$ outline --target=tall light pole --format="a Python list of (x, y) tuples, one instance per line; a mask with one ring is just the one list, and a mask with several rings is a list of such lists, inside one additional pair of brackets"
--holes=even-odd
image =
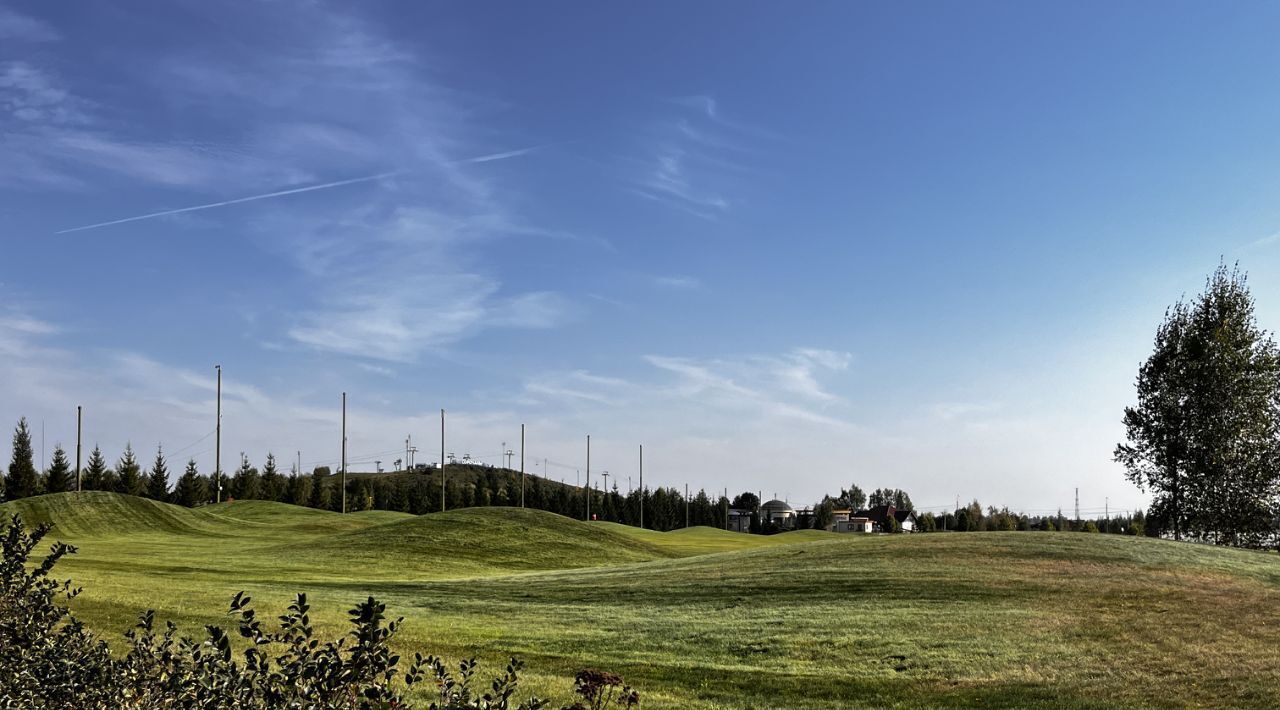
[(643, 484), (643, 445), (639, 445), (639, 483), (640, 497), (639, 512), (640, 528), (644, 530), (644, 500), (645, 490)]
[(520, 457), (521, 489), (521, 494), (520, 498), (521, 508), (525, 508), (525, 425), (521, 424), (521, 431)]
[(689, 528), (690, 517), (689, 512), (690, 514), (689, 496), (688, 483), (686, 483), (685, 486), (686, 520), (685, 528)]
[(215, 495), (215, 502), (220, 504), (221, 484), (220, 453), (221, 427), (221, 365), (214, 365), (217, 373), (216, 398), (216, 425), (215, 448), (215, 469), (214, 473)]
[(445, 467), (446, 463), (445, 454), (445, 410), (441, 408), (441, 501), (441, 510), (443, 513), (446, 509), (445, 492)]
[(346, 491), (347, 473), (347, 451), (346, 416), (346, 393), (342, 392), (342, 435), (341, 458), (342, 513), (347, 513), (347, 495)]
[(591, 516), (590, 511), (591, 494), (590, 493), (590, 435), (587, 435), (586, 442), (586, 486), (583, 488), (586, 495), (586, 513), (585, 520), (589, 521)]
[(81, 478), (82, 435), (82, 406), (77, 405), (77, 436), (76, 459), (76, 476), (77, 492), (82, 491)]

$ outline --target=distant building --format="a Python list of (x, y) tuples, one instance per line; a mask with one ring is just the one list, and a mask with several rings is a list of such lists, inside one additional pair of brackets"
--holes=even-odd
[(752, 511), (748, 509), (730, 508), (728, 516), (728, 524), (727, 529), (736, 532), (750, 532), (750, 523), (752, 515)]
[(796, 517), (796, 511), (784, 501), (775, 499), (767, 502), (760, 507), (762, 524), (771, 523), (783, 529), (790, 529), (795, 527)]
[(825, 529), (835, 532), (847, 532), (870, 533), (875, 531), (874, 525), (869, 518), (856, 516), (851, 509), (839, 509), (833, 511), (832, 523)]
[(897, 523), (899, 529), (903, 532), (914, 532), (917, 525), (916, 518), (912, 510), (900, 510), (891, 505), (883, 505), (868, 509), (858, 511), (851, 517), (866, 518), (877, 531), (888, 531), (888, 519), (893, 518)]

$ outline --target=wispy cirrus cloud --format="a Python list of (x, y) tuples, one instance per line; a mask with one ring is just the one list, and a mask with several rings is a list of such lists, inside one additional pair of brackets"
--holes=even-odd
[(0, 63), (0, 110), (12, 125), (48, 123), (58, 125), (84, 123), (88, 121), (86, 114), (86, 102), (70, 94), (52, 74), (25, 61), (13, 60)]
[(22, 14), (10, 9), (0, 6), (0, 39), (33, 42), (51, 42), (60, 40), (61, 36), (53, 27), (38, 19)]
[(805, 348), (797, 348), (779, 355), (755, 355), (736, 359), (657, 355), (646, 355), (642, 360), (653, 368), (649, 376), (632, 380), (580, 370), (544, 373), (525, 381), (525, 397), (548, 399), (568, 404), (586, 404), (652, 411), (679, 409), (688, 415), (691, 407), (706, 415), (693, 418), (708, 423), (724, 418), (748, 416), (752, 419), (781, 417), (789, 420), (840, 428), (848, 427), (850, 423), (826, 410), (843, 404), (843, 399), (823, 388), (819, 379), (847, 368), (852, 357), (847, 353)]
[(739, 199), (733, 195), (744, 188), (745, 179), (754, 172), (748, 162), (757, 149), (751, 147), (768, 133), (725, 119), (714, 97), (691, 96), (671, 99), (667, 104), (678, 108), (678, 112), (658, 122), (644, 133), (643, 155), (634, 162), (644, 170), (633, 179), (628, 189), (637, 195), (710, 221), (716, 221), (732, 211)]
[[(295, 297), (264, 308), (293, 346), (384, 362), (409, 362), (490, 328), (555, 328), (574, 310), (564, 297), (549, 291), (513, 292), (477, 253), (498, 240), (577, 238), (560, 230), (529, 223), (512, 206), (519, 196), (497, 182), (499, 162), (533, 157), (551, 145), (478, 134), (476, 116), (488, 102), (438, 83), (423, 55), (393, 40), (375, 24), (304, 1), (257, 8), (261, 23), (280, 22), (279, 32), (236, 38), (238, 51), (226, 53), (224, 43), (198, 41), (173, 52), (163, 68), (132, 79), (148, 89), (129, 110), (150, 112), (149, 119), (215, 111), (237, 117), (211, 137), (195, 129), (167, 134), (166, 129), (185, 121), (130, 122), (128, 112), (99, 102), (92, 84), (68, 85), (51, 70), (21, 59), (0, 66), (0, 182), (95, 191), (103, 184), (132, 186), (131, 196), (155, 194), (154, 210), (97, 215), (80, 225), (61, 225), (60, 233), (102, 230), (164, 218), (172, 230), (230, 227), (282, 262), (297, 276), (340, 287), (298, 291)], [(172, 221), (197, 212), (206, 221)]]

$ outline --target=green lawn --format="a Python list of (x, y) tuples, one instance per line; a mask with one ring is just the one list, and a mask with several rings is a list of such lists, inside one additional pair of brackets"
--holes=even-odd
[(566, 699), (574, 671), (590, 665), (618, 672), (641, 690), (648, 708), (842, 708), (866, 705), (1008, 707), (1273, 707), (1280, 688), (1280, 560), (1275, 555), (1135, 538), (1065, 533), (992, 533), (847, 537), (809, 531), (762, 538), (705, 528), (659, 533), (511, 508), (472, 509), (417, 517), (385, 513), (336, 514), (253, 500), (191, 510), (106, 493), (52, 495), (0, 505), (0, 513), (56, 522), (55, 535), (80, 548), (58, 571), (86, 588), (75, 604), (79, 615), (114, 643), (140, 610), (151, 607), (194, 635), (204, 623), (227, 623), (220, 614), (232, 593), (247, 589), (263, 617), (272, 618), (297, 590), (309, 592), (318, 622), (330, 634), (341, 632), (345, 608), (372, 593), (407, 620), (398, 645), (457, 658), (477, 654), (492, 671), (510, 653), (526, 659), (528, 687)]

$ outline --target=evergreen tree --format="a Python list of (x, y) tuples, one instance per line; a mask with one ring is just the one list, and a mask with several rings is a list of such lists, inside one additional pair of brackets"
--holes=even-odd
[(131, 495), (140, 496), (144, 493), (146, 486), (142, 473), (141, 467), (129, 443), (127, 443), (123, 453), (116, 466), (116, 473), (117, 477), (116, 488), (117, 492)]
[(148, 475), (144, 495), (151, 499), (159, 501), (167, 501), (169, 497), (169, 489), (167, 463), (162, 451), (162, 447), (158, 447), (156, 456), (151, 470)]
[(234, 499), (255, 499), (260, 497), (261, 487), (261, 480), (257, 470), (251, 466), (247, 457), (242, 453), (240, 466), (234, 474), (230, 483), (231, 494)]
[(1137, 379), (1138, 404), (1125, 409), (1124, 420), (1128, 442), (1117, 445), (1114, 458), (1125, 466), (1129, 480), (1154, 494), (1149, 522), (1173, 531), (1175, 539), (1187, 534), (1202, 540), (1235, 545), (1262, 545), (1274, 531), (1277, 492), (1280, 487), (1280, 351), (1267, 332), (1258, 329), (1245, 275), (1221, 265), (1207, 281), (1205, 291), (1189, 303), (1180, 301), (1167, 311), (1156, 336), (1154, 352), (1140, 368)]
[(266, 500), (279, 501), (284, 497), (285, 489), (285, 481), (278, 471), (276, 462), (273, 454), (269, 453), (261, 473), (260, 490), (260, 497)]
[(311, 478), (311, 487), (309, 499), (307, 505), (313, 508), (323, 510), (329, 508), (329, 492), (328, 488), (325, 484), (326, 474), (319, 467), (313, 471)]
[(99, 447), (96, 443), (89, 457), (86, 466), (82, 473), (82, 489), (87, 490), (114, 490), (115, 479), (114, 474), (107, 466), (105, 458)]
[(73, 489), (72, 473), (71, 468), (65, 452), (60, 444), (56, 444), (51, 463), (45, 477), (44, 490), (49, 493), (64, 492)]
[(177, 504), (189, 507), (194, 507), (210, 500), (210, 492), (207, 481), (204, 477), (199, 474), (195, 460), (190, 459), (183, 474), (178, 480), (173, 492), (173, 501)]
[(39, 475), (34, 465), (30, 431), (26, 419), (21, 417), (13, 435), (12, 456), (5, 487), (6, 499), (13, 500), (38, 495), (40, 491)]

